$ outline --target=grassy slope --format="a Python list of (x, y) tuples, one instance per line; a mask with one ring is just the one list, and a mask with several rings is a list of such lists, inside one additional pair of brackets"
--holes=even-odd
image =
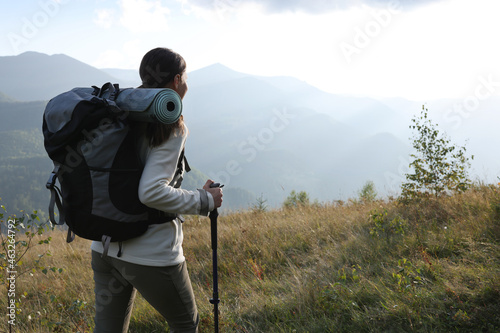
[[(314, 206), (263, 213), (243, 212), (220, 217), (219, 250), (221, 332), (491, 332), (500, 330), (500, 187), (482, 186), (469, 191), (465, 194), (402, 208), (394, 202)], [(42, 265), (65, 269), (62, 273), (55, 272), (26, 274), (18, 278), (18, 295), (21, 295), (17, 329), (21, 332), (60, 332), (91, 331), (93, 324), (93, 285), (88, 241), (80, 239), (68, 245), (64, 243), (64, 233), (56, 232), (50, 245), (42, 245), (32, 250), (33, 257), (23, 259), (27, 263), (48, 247), (54, 256), (42, 258)], [(207, 302), (212, 295), (210, 234), (208, 218), (192, 217), (185, 222), (185, 251), (201, 317), (200, 332), (212, 332), (212, 305)], [(163, 332), (167, 326), (143, 299), (136, 300), (130, 332)], [(6, 299), (1, 297), (0, 307), (5, 309)], [(5, 331), (6, 322), (2, 319), (0, 331)]]

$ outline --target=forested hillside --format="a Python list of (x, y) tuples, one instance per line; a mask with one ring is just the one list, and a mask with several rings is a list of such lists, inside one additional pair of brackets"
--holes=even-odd
[(17, 102), (5, 95), (5, 99), (0, 99), (0, 132), (7, 132), (15, 130), (22, 130), (41, 129), (43, 111), (48, 101), (45, 101)]
[(41, 131), (41, 112), (47, 103), (41, 102), (0, 102), (0, 116), (2, 120), (0, 124), (0, 195), (2, 202), (15, 211), (22, 209), (35, 209), (43, 213), (41, 209), (46, 206), (45, 189), (45, 183), (48, 177), (48, 171), (51, 167), (51, 163), (45, 153)]

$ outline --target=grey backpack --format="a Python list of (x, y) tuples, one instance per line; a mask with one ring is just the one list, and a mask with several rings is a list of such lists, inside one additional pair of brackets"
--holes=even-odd
[[(138, 197), (138, 187), (143, 168), (137, 147), (139, 122), (131, 121), (126, 113), (117, 106), (115, 100), (120, 91), (118, 86), (107, 83), (101, 88), (77, 88), (54, 97), (47, 105), (43, 117), (44, 146), (49, 156), (54, 161), (54, 168), (46, 185), (51, 192), (49, 214), (51, 223), (68, 225), (68, 243), (77, 235), (84, 238), (104, 242), (105, 256), (110, 242), (120, 242), (142, 235), (151, 224), (163, 223), (174, 220), (178, 215), (165, 213), (148, 207), (141, 203)], [(176, 174), (170, 185), (179, 188), (184, 170), (189, 171), (189, 167), (182, 151)], [(59, 222), (55, 221), (54, 210), (55, 205), (59, 211)], [(60, 187), (56, 186), (56, 180), (60, 182)]]

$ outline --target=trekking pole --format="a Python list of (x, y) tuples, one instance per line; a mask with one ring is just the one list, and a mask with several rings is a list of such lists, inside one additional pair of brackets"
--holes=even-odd
[[(210, 298), (210, 303), (214, 305), (214, 332), (219, 333), (219, 328), (218, 326), (219, 322), (219, 316), (218, 305), (220, 301), (218, 291), (218, 287), (217, 254), (217, 222), (218, 212), (216, 207), (209, 215), (211, 222), (211, 239), (212, 245), (213, 267), (213, 296), (211, 300)], [(225, 186), (219, 183), (214, 183), (210, 184), (211, 188), (221, 187)]]

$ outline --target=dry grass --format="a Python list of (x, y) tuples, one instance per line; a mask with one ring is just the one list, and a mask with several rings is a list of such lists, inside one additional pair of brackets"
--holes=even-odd
[[(221, 331), (228, 332), (447, 332), (451, 331), (480, 332), (500, 330), (500, 193), (496, 186), (477, 186), (464, 194), (409, 206), (401, 206), (394, 202), (383, 202), (316, 205), (261, 213), (246, 211), (219, 217), (219, 258)], [(33, 249), (30, 257), (23, 259), (26, 263), (37, 259), (37, 254), (49, 248), (53, 256), (43, 258), (43, 266), (64, 268), (62, 273), (49, 271), (46, 275), (39, 270), (19, 277), (18, 286), (20, 297), (17, 332), (91, 332), (93, 325), (93, 284), (88, 241), (80, 239), (66, 245), (64, 232), (54, 232), (51, 243)], [(201, 317), (200, 332), (212, 332), (212, 305), (207, 301), (212, 295), (210, 228), (209, 218), (191, 217), (185, 223), (185, 251)], [(136, 300), (130, 332), (166, 332), (169, 328), (143, 299)], [(5, 308), (5, 298), (0, 301), (0, 307)], [(6, 331), (5, 320), (0, 329)]]

